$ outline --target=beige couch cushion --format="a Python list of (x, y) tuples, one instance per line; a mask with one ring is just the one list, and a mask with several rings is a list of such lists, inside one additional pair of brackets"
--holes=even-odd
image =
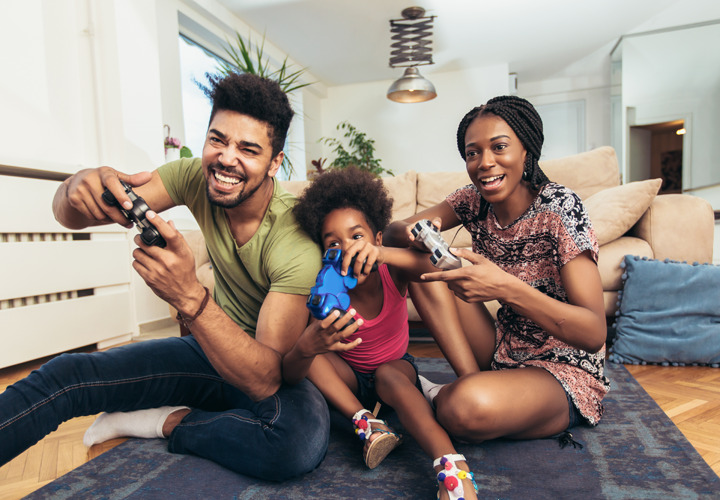
[(304, 189), (309, 185), (310, 181), (280, 181), (280, 185), (286, 190), (297, 197), (301, 194)]
[(620, 183), (618, 163), (614, 148), (605, 146), (590, 151), (558, 159), (539, 161), (540, 166), (550, 180), (570, 188), (583, 200), (604, 189), (616, 186)]
[(623, 270), (619, 267), (625, 255), (636, 255), (642, 257), (654, 258), (652, 249), (648, 243), (642, 239), (628, 236), (623, 236), (605, 245), (601, 246), (599, 254), (598, 266), (601, 277), (602, 285), (604, 291), (614, 291), (622, 289), (622, 278)]
[(409, 217), (415, 213), (417, 189), (417, 175), (415, 171), (410, 171), (394, 177), (382, 177), (384, 185), (387, 189), (389, 194), (393, 199), (393, 211), (392, 220), (400, 220)]
[(713, 261), (714, 215), (712, 206), (708, 201), (695, 196), (683, 194), (664, 194), (656, 197), (648, 210), (632, 230), (630, 234), (648, 241), (655, 253), (654, 258), (660, 260), (669, 259), (681, 261), (705, 263)]
[[(417, 208), (416, 212), (420, 212), (437, 204), (445, 200), (447, 196), (456, 190), (471, 183), (466, 170), (451, 172), (436, 172), (432, 173), (422, 172), (418, 173), (417, 192)], [(470, 234), (466, 229), (462, 228), (459, 229), (456, 228), (442, 232), (444, 238), (452, 247), (463, 248), (471, 247), (472, 241)]]
[(604, 245), (615, 240), (630, 230), (646, 211), (656, 197), (662, 183), (662, 179), (652, 179), (634, 182), (603, 190), (587, 198), (584, 203), (595, 230), (599, 245)]

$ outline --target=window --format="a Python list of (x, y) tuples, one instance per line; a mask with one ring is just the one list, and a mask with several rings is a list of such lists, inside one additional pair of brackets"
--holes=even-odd
[(180, 35), (180, 57), (183, 115), (185, 134), (185, 143), (191, 150), (195, 157), (200, 157), (205, 140), (211, 109), (211, 102), (197, 83), (207, 84), (206, 73), (218, 73), (217, 69), (220, 58), (186, 37)]

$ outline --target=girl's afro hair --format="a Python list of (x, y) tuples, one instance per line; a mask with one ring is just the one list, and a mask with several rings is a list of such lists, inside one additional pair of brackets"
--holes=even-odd
[(352, 166), (345, 168), (334, 168), (320, 175), (308, 186), (298, 199), (293, 212), (300, 225), (309, 236), (317, 243), (322, 245), (322, 225), (327, 215), (334, 210), (340, 208), (352, 208), (361, 212), (364, 216), (374, 234), (385, 229), (391, 220), (393, 200), (389, 196), (380, 178), (364, 170)]

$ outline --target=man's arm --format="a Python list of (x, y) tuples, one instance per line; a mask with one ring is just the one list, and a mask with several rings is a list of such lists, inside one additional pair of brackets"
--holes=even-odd
[[(291, 349), (307, 324), (308, 312), (306, 305), (306, 296), (270, 292), (263, 303), (256, 331), (256, 339), (251, 337), (211, 300), (205, 310), (191, 326), (191, 331), (214, 367), (224, 379), (242, 391), (254, 400), (261, 400), (277, 392), (282, 382), (282, 356)], [(192, 315), (196, 312), (191, 307), (186, 313), (181, 310), (182, 314)]]
[[(282, 381), (281, 361), (284, 354), (291, 349), (307, 324), (308, 314), (305, 295), (270, 292), (264, 300), (258, 319), (256, 337), (252, 337), (230, 318), (213, 300), (209, 299), (201, 314), (188, 326), (214, 367), (223, 378), (256, 401), (276, 393)], [(186, 241), (171, 223), (166, 222), (158, 215), (150, 212), (147, 217), (167, 242), (166, 248), (143, 245), (138, 234), (135, 240), (139, 247), (133, 251), (133, 267), (157, 295), (175, 307), (184, 318), (192, 318), (200, 311), (206, 292), (195, 276), (194, 257)]]
[(124, 174), (109, 167), (102, 167), (95, 169), (88, 169), (80, 171), (67, 179), (58, 187), (53, 202), (53, 210), (56, 220), (69, 229), (81, 229), (91, 226), (107, 224), (115, 222), (129, 228), (132, 224), (124, 217), (118, 208), (110, 206), (102, 200), (102, 194), (107, 187), (120, 204), (130, 204), (125, 206), (126, 210), (132, 208), (131, 202), (120, 182), (122, 180), (134, 187), (136, 194), (144, 199), (150, 208), (157, 212), (161, 212), (175, 205), (168, 193), (157, 172), (143, 172), (131, 175)]

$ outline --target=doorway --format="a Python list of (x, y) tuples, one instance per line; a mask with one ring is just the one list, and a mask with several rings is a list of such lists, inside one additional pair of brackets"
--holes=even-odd
[(666, 122), (640, 125), (630, 127), (630, 181), (642, 180), (652, 178), (661, 178), (663, 182), (659, 194), (681, 193), (683, 185), (683, 146), (685, 130), (683, 119)]

